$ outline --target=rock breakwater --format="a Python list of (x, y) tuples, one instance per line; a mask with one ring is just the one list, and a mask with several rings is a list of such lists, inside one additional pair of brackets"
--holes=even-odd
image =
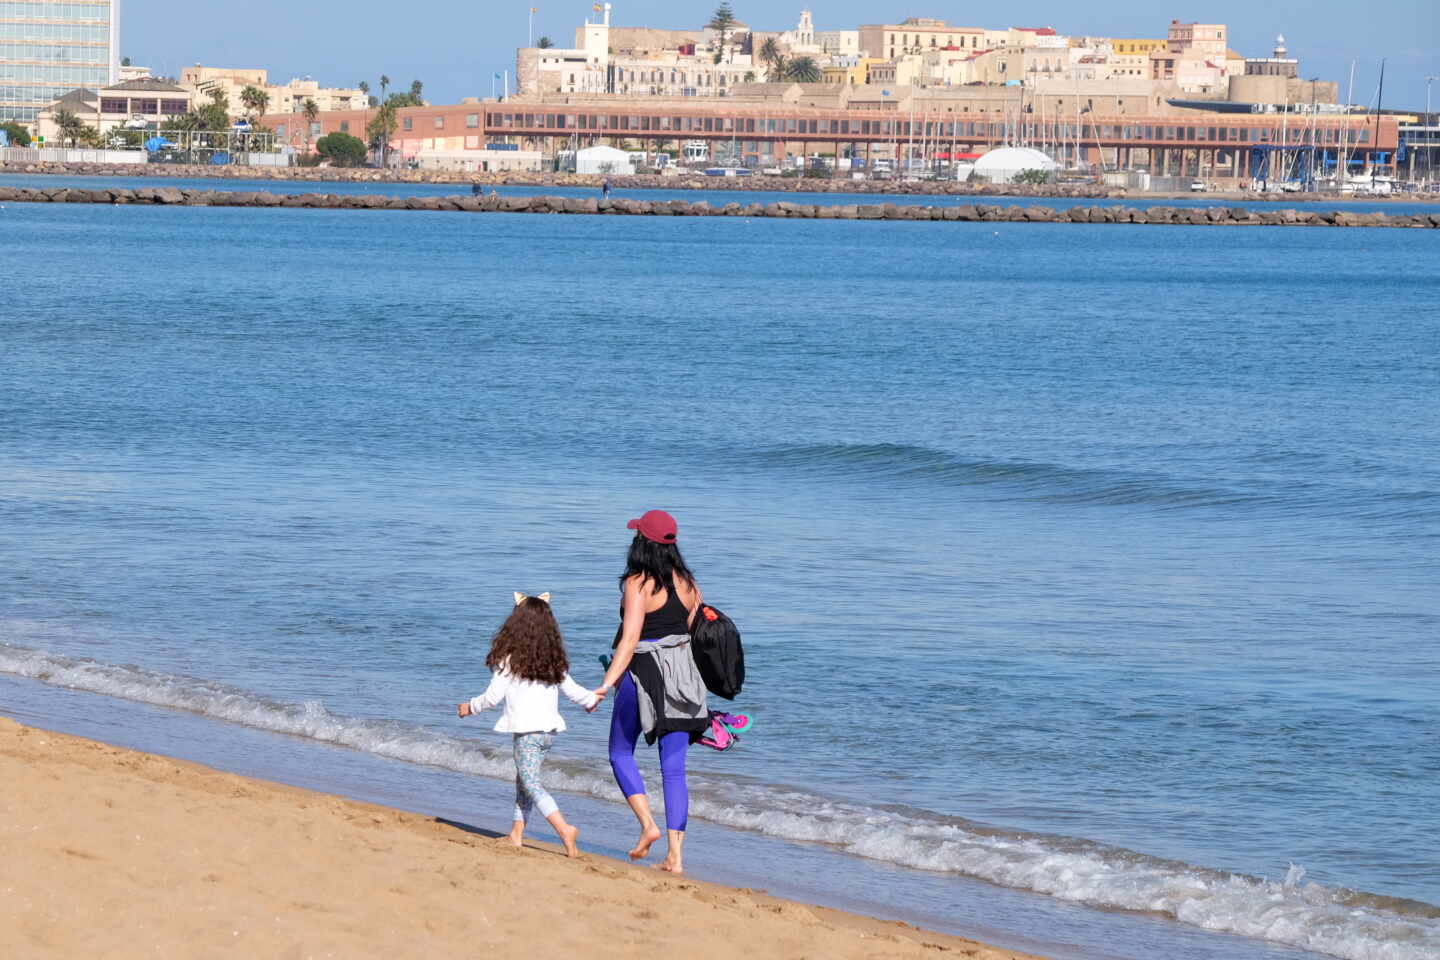
[(608, 179), (614, 189), (636, 190), (640, 189), (833, 193), (891, 195), (944, 195), (1044, 197), (1081, 199), (1125, 197), (1126, 190), (1092, 183), (1022, 184), (973, 184), (950, 181), (891, 181), (779, 176), (711, 177), (693, 173), (669, 176), (651, 175), (589, 175), (546, 172), (466, 172), (462, 171), (320, 167), (252, 167), (146, 163), (112, 164), (37, 161), (29, 163), (0, 164), (0, 172), (17, 174), (168, 179), (262, 180), (294, 182), (445, 184), (547, 188), (599, 188)]
[(747, 218), (975, 222), (1126, 224), (1224, 226), (1318, 226), (1440, 229), (1440, 213), (1398, 213), (1279, 209), (1252, 210), (1233, 206), (1179, 207), (1075, 206), (1059, 210), (1041, 205), (911, 205), (894, 203), (821, 205), (788, 202), (711, 204), (707, 201), (647, 201), (621, 197), (608, 199), (544, 196), (471, 196), (394, 197), (374, 195), (286, 194), (183, 189), (172, 187), (85, 189), (60, 187), (44, 189), (0, 187), (0, 202), (243, 207), (276, 207), (318, 209), (439, 211), (486, 213), (655, 216), (722, 216)]

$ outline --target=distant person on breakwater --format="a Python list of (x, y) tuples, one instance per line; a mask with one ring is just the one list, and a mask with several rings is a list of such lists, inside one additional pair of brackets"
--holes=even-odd
[(627, 524), (636, 533), (629, 547), (624, 573), (620, 577), (622, 621), (602, 686), (593, 692), (600, 696), (616, 691), (609, 736), (609, 756), (614, 776), (639, 824), (640, 837), (628, 856), (636, 860), (645, 858), (661, 834), (651, 811), (645, 786), (634, 758), (635, 745), (643, 732), (648, 744), (658, 740), (669, 850), (658, 868), (676, 874), (683, 873), (683, 845), (688, 819), (687, 751), (693, 737), (709, 729), (707, 691), (690, 650), (689, 624), (703, 597), (676, 544), (678, 529), (675, 519), (663, 510), (652, 510)]
[(576, 858), (578, 829), (567, 822), (551, 795), (544, 789), (540, 774), (542, 763), (557, 734), (567, 727), (557, 708), (559, 692), (564, 692), (567, 698), (593, 713), (605, 694), (585, 690), (571, 678), (562, 637), (550, 606), (548, 592), (532, 598), (517, 592), (514, 609), (495, 636), (485, 662), (494, 674), (486, 691), (457, 706), (458, 717), (464, 718), (504, 703), (503, 713), (493, 729), (512, 734), (516, 776), (516, 798), (509, 843), (520, 848), (531, 809), (538, 808), (562, 840), (568, 856)]
[(602, 198), (607, 199), (609, 198), (611, 191), (610, 182), (607, 177), (602, 183)]

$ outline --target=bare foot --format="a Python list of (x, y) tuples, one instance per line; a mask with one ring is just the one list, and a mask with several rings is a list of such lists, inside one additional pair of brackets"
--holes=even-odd
[(513, 830), (503, 839), (511, 845), (518, 849), (523, 848), (523, 830), (519, 832)]
[(640, 860), (648, 856), (651, 846), (661, 838), (661, 832), (657, 824), (651, 824), (642, 830), (639, 840), (634, 848), (629, 851), (629, 857), (633, 860)]
[(660, 871), (667, 872), (677, 875), (683, 875), (683, 865), (680, 861), (668, 856), (663, 861), (653, 867), (655, 869)]
[(568, 826), (557, 831), (564, 845), (567, 857), (572, 858), (578, 857), (578, 848), (576, 843), (579, 832), (578, 828), (572, 826)]

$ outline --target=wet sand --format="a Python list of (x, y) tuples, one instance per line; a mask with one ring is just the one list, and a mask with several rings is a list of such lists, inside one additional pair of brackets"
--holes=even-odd
[(0, 717), (0, 780), (6, 784), (0, 821), (0, 957), (399, 957), (444, 955), (727, 958), (919, 958), (946, 954), (983, 960), (1031, 960), (1027, 955), (889, 922), (773, 898), (762, 892), (724, 887), (591, 855), (569, 860), (557, 846), (529, 841), (521, 851), (474, 827), (212, 770), (207, 767), (33, 728)]

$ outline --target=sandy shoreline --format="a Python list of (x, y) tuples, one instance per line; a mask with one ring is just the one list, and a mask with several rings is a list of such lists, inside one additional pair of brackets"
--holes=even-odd
[(0, 889), (0, 955), (8, 958), (96, 956), (392, 957), (451, 954), (636, 957), (664, 954), (692, 957), (919, 957), (945, 953), (985, 960), (1029, 960), (1027, 955), (915, 928), (656, 872), (590, 854), (567, 861), (553, 845), (531, 842), (519, 852), (470, 826), (221, 772), (199, 765), (24, 726), (0, 717), (0, 778), (6, 785), (0, 822), (0, 861), (7, 865)]

